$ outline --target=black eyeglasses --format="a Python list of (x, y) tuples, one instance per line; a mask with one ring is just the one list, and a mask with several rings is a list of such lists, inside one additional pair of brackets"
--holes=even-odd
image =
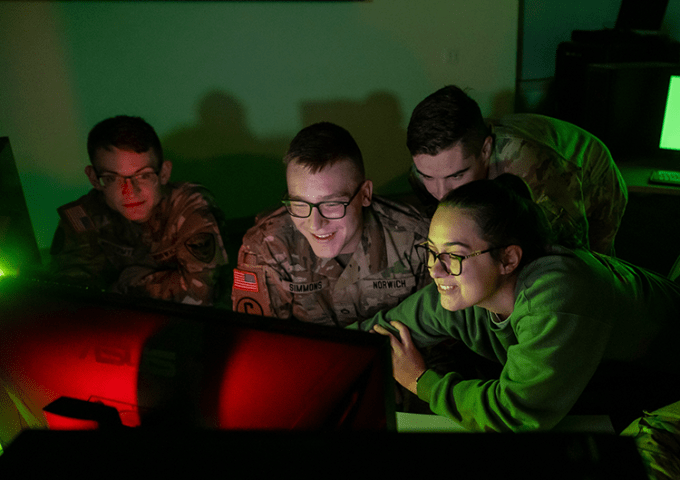
[(158, 174), (160, 170), (152, 170), (143, 172), (128, 176), (107, 173), (101, 175), (97, 175), (100, 185), (105, 188), (106, 188), (116, 185), (120, 187), (127, 182), (128, 178), (135, 187), (152, 186), (156, 184), (158, 180)]
[(362, 182), (349, 200), (345, 202), (335, 201), (327, 201), (316, 203), (312, 203), (301, 200), (293, 200), (285, 198), (281, 201), (286, 207), (291, 216), (301, 218), (306, 218), (310, 216), (313, 208), (316, 207), (322, 217), (329, 219), (342, 219), (346, 214), (346, 208), (354, 199), (361, 190), (365, 182)]
[(427, 255), (427, 264), (429, 269), (433, 269), (438, 259), (447, 275), (456, 276), (462, 274), (462, 264), (463, 260), (478, 256), (496, 249), (505, 248), (505, 246), (494, 247), (484, 250), (474, 252), (468, 255), (462, 256), (447, 252), (436, 253), (431, 249), (427, 243), (414, 245), (419, 249), (425, 250)]

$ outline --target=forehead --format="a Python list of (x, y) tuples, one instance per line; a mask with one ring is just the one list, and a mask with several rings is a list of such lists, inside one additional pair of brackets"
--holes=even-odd
[(358, 185), (356, 167), (348, 160), (341, 160), (312, 174), (310, 168), (295, 161), (290, 162), (287, 167), (286, 173), (288, 192), (290, 197), (310, 199), (345, 197), (350, 196)]
[(154, 169), (158, 167), (158, 161), (153, 149), (139, 153), (132, 151), (119, 149), (113, 146), (109, 146), (108, 149), (101, 148), (96, 151), (94, 165), (99, 172), (112, 172), (124, 175), (131, 174), (143, 169), (149, 167)]
[(472, 211), (455, 207), (440, 207), (436, 211), (431, 221), (428, 238), (431, 243), (440, 247), (450, 245), (458, 245), (475, 249), (481, 246), (485, 243), (480, 234), (480, 230)]
[(464, 169), (474, 166), (478, 159), (473, 155), (465, 156), (462, 144), (459, 142), (452, 147), (442, 151), (436, 155), (419, 154), (413, 157), (414, 163), (419, 172), (430, 177), (441, 178), (449, 176)]

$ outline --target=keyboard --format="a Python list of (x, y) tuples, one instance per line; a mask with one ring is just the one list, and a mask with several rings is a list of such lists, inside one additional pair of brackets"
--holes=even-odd
[(657, 170), (652, 172), (649, 179), (650, 183), (680, 186), (680, 172), (676, 171), (662, 170)]

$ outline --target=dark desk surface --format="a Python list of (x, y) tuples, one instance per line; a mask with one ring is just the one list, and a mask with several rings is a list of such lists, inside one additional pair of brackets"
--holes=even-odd
[(658, 167), (651, 167), (656, 164), (652, 162), (630, 160), (632, 161), (622, 162), (618, 166), (627, 185), (629, 192), (672, 195), (680, 195), (680, 186), (665, 185), (648, 182), (651, 175), (655, 170), (663, 170), (680, 171), (680, 161), (675, 164), (670, 164), (667, 162), (660, 162)]

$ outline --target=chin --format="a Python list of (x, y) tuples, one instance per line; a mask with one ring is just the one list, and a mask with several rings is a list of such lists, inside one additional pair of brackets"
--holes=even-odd
[(333, 241), (329, 242), (321, 242), (314, 237), (310, 234), (305, 236), (312, 249), (315, 255), (320, 258), (334, 258), (340, 254), (342, 249), (344, 245), (340, 242), (338, 238), (333, 239)]
[(315, 255), (320, 258), (335, 258), (340, 252), (340, 250), (336, 248), (323, 247), (312, 244), (312, 248)]
[(461, 310), (467, 307), (469, 305), (463, 305), (458, 301), (445, 297), (440, 294), (440, 303), (443, 308), (449, 311), (456, 311)]
[(150, 215), (146, 212), (140, 213), (120, 212), (123, 217), (130, 221), (138, 223), (143, 223), (147, 221), (150, 217)]

